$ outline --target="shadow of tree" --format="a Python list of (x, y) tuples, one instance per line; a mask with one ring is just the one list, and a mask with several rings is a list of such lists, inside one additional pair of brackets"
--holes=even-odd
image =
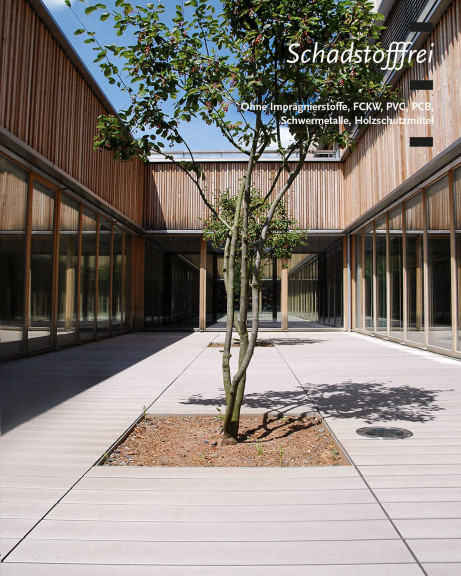
[[(264, 414), (262, 424), (246, 431), (241, 437), (241, 442), (247, 442), (253, 435), (262, 430), (265, 431), (259, 435), (258, 440), (262, 442), (271, 441), (287, 437), (296, 432), (311, 428), (318, 421), (312, 419), (299, 425), (297, 418), (286, 418), (280, 419), (280, 415), (270, 416), (268, 413)], [(275, 435), (280, 429), (285, 429), (282, 433)]]
[(436, 413), (444, 409), (436, 404), (437, 395), (445, 390), (431, 390), (407, 385), (399, 386), (393, 386), (380, 382), (371, 381), (359, 383), (349, 380), (335, 384), (319, 384), (309, 383), (303, 384), (304, 389), (325, 417), (362, 419), (369, 424), (379, 422), (397, 420), (412, 422), (428, 422), (434, 420)]
[[(309, 398), (304, 389), (299, 390), (275, 391), (268, 391), (260, 393), (246, 393), (244, 399), (243, 408), (261, 409), (272, 412), (282, 414), (292, 411), (298, 413), (311, 412), (315, 409), (311, 405)], [(200, 394), (196, 394), (185, 400), (181, 401), (181, 404), (189, 405), (208, 406), (212, 406), (219, 407), (225, 404), (224, 395), (213, 398), (205, 398)]]
[(328, 340), (322, 339), (297, 338), (296, 338), (271, 338), (272, 343), (277, 346), (290, 346), (306, 344), (312, 344), (323, 343), (328, 342)]
[[(368, 381), (359, 383), (349, 380), (334, 384), (321, 384), (307, 383), (303, 385), (303, 389), (280, 391), (269, 390), (261, 393), (246, 393), (242, 407), (263, 410), (271, 413), (284, 414), (291, 412), (301, 414), (315, 411), (312, 401), (325, 417), (348, 418), (361, 419), (368, 423), (399, 420), (411, 422), (428, 422), (434, 420), (437, 413), (445, 409), (436, 404), (437, 396), (445, 390), (430, 390), (408, 385), (394, 386), (381, 382)], [(180, 402), (186, 405), (217, 407), (225, 405), (224, 395), (212, 398), (205, 398), (200, 393)]]

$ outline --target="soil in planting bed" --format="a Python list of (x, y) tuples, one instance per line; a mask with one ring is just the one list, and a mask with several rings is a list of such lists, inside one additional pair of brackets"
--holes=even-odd
[(139, 466), (208, 467), (272, 467), (337, 466), (348, 465), (348, 460), (344, 457), (326, 428), (319, 419), (306, 417), (267, 415), (245, 415), (241, 417), (239, 444), (221, 447), (221, 421), (213, 416), (177, 416), (157, 417), (148, 415), (136, 427), (127, 439), (112, 452), (105, 461), (105, 465), (114, 466)]

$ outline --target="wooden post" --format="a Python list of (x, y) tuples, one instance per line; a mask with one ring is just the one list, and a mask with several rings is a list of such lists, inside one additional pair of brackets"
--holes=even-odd
[(29, 328), (30, 322), (30, 309), (31, 287), (31, 231), (32, 217), (33, 195), (33, 179), (29, 176), (27, 204), (26, 221), (26, 231), (25, 254), (25, 275), (24, 298), (23, 338), (23, 350), (26, 355), (28, 351)]
[(386, 330), (388, 338), (390, 336), (391, 326), (391, 287), (390, 254), (390, 242), (389, 219), (389, 211), (386, 215), (386, 304), (387, 326)]
[(96, 216), (96, 249), (95, 272), (95, 291), (94, 312), (93, 333), (93, 337), (96, 338), (98, 337), (98, 329), (99, 307), (99, 274), (100, 240), (100, 221), (101, 219), (99, 213)]
[(343, 253), (343, 327), (350, 332), (351, 326), (350, 327), (351, 308), (351, 286), (350, 263), (350, 241), (348, 236), (344, 236), (342, 245)]
[(424, 189), (422, 193), (423, 211), (423, 276), (422, 280), (423, 286), (423, 297), (424, 319), (425, 346), (427, 347), (429, 343), (430, 306), (430, 299), (429, 276), (428, 277), (429, 269), (428, 241), (427, 226), (427, 216), (426, 193), (426, 189)]
[(406, 214), (405, 203), (402, 206), (402, 269), (402, 286), (403, 294), (402, 303), (403, 325), (403, 340), (407, 342), (408, 336), (408, 317), (409, 313), (408, 306), (408, 287), (407, 264), (407, 247), (406, 224)]
[[(282, 266), (281, 275), (281, 329), (285, 331), (288, 329), (288, 268)], [(286, 265), (285, 261), (283, 265)]]
[(378, 331), (378, 317), (377, 294), (378, 293), (377, 286), (377, 270), (376, 247), (376, 222), (374, 222), (373, 225), (372, 258), (372, 265), (373, 269), (372, 276), (372, 328), (369, 330), (376, 334)]
[(82, 238), (83, 234), (82, 230), (83, 214), (83, 205), (80, 203), (79, 212), (78, 237), (77, 267), (77, 276), (76, 299), (76, 322), (75, 326), (76, 334), (76, 344), (79, 340), (80, 334), (80, 309), (81, 303), (80, 305), (81, 297), (80, 299), (81, 291), (81, 273), (82, 251)]
[(217, 306), (218, 300), (217, 296), (218, 284), (218, 269), (217, 254), (213, 252), (213, 291), (212, 314), (212, 322), (215, 323), (217, 322)]
[(50, 336), (51, 344), (54, 349), (57, 345), (58, 303), (58, 289), (59, 267), (59, 257), (60, 225), (61, 203), (61, 192), (55, 190), (54, 197), (55, 206), (54, 211), (53, 249), (53, 260), (52, 283), (52, 300), (51, 311)]
[(361, 244), (361, 306), (362, 312), (361, 325), (361, 329), (364, 330), (366, 329), (366, 276), (365, 253), (365, 228), (363, 228), (361, 232), (362, 237)]
[(457, 351), (458, 317), (458, 290), (457, 277), (456, 254), (456, 236), (455, 207), (453, 177), (453, 171), (449, 171), (449, 177), (450, 213), (450, 235), (451, 257), (451, 302), (452, 306), (451, 310), (452, 320), (452, 347), (453, 353)]
[(350, 293), (350, 303), (351, 301), (349, 324), (349, 330), (357, 329), (357, 277), (356, 254), (356, 235), (351, 235), (353, 236), (349, 236), (350, 240)]
[(202, 332), (206, 330), (206, 289), (207, 277), (206, 273), (207, 255), (207, 243), (205, 239), (201, 236), (200, 249), (200, 275), (199, 298), (199, 328)]
[(272, 263), (272, 319), (276, 321), (277, 319), (277, 302), (278, 298), (277, 289), (277, 261), (275, 258)]
[(110, 222), (110, 227), (111, 231), (110, 238), (110, 256), (109, 260), (110, 280), (109, 306), (108, 320), (109, 324), (108, 327), (108, 331), (109, 335), (112, 335), (112, 320), (113, 298), (114, 280), (113, 276), (115, 264), (114, 257), (114, 226), (113, 222)]

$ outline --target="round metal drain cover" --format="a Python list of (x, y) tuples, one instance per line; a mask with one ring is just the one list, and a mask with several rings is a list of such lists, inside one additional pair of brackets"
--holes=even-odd
[(407, 438), (413, 436), (412, 432), (408, 430), (400, 428), (390, 427), (365, 427), (356, 430), (357, 434), (366, 437), (370, 438), (385, 439), (402, 439)]

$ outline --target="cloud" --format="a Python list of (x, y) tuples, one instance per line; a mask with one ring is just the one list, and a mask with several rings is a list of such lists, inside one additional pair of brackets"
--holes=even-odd
[[(281, 138), (282, 146), (286, 147), (290, 145), (294, 140), (287, 126), (282, 126), (280, 129), (280, 134)], [(271, 143), (268, 149), (271, 150), (277, 150), (277, 144), (278, 143), (275, 142)]]

